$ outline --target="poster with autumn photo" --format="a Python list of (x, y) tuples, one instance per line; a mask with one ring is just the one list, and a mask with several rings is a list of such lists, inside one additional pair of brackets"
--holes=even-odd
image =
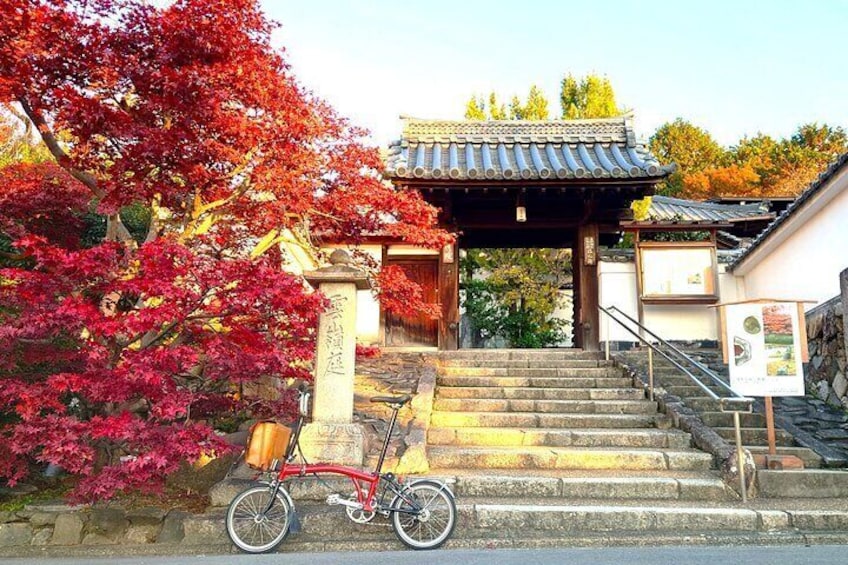
[(763, 315), (764, 337), (767, 361), (765, 373), (769, 376), (797, 376), (797, 366), (794, 348), (792, 305), (788, 304), (773, 304), (763, 307)]
[(725, 337), (727, 348), (731, 387), (736, 391), (747, 396), (799, 396), (804, 394), (803, 366), (801, 356), (801, 339), (798, 333), (801, 324), (797, 304), (793, 302), (781, 303), (753, 301), (742, 303), (725, 305)]

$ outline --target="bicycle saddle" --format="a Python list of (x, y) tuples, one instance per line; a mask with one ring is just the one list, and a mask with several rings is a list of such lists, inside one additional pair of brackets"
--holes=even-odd
[(392, 405), (397, 405), (402, 406), (411, 400), (412, 396), (408, 394), (396, 397), (382, 396), (373, 397), (369, 400), (373, 403), (381, 402)]

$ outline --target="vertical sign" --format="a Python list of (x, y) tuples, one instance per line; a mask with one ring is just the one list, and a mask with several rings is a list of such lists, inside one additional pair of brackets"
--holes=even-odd
[(725, 337), (728, 349), (731, 387), (738, 393), (748, 396), (801, 396), (805, 395), (801, 335), (798, 310), (795, 302), (772, 302), (734, 304), (725, 306), (726, 333)]

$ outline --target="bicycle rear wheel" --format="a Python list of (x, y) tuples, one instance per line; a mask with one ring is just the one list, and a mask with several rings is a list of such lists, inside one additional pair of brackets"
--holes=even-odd
[(229, 506), (226, 516), (226, 529), (231, 541), (241, 550), (248, 553), (263, 553), (272, 551), (281, 543), (288, 533), (292, 518), (293, 508), (290, 502), (281, 490), (277, 492), (274, 502), (268, 507), (274, 491), (271, 486), (255, 486), (244, 491), (235, 497)]
[(433, 549), (442, 545), (451, 535), (455, 526), (457, 510), (453, 496), (449, 489), (439, 481), (421, 480), (411, 484), (393, 499), (390, 508), (392, 512), (392, 526), (397, 536), (404, 544), (413, 549)]

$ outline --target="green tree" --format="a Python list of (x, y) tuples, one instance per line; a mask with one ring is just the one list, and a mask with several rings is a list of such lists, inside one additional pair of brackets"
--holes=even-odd
[(830, 160), (845, 152), (848, 147), (848, 137), (842, 127), (832, 127), (826, 124), (820, 126), (816, 123), (802, 124), (791, 137), (791, 142), (796, 146), (807, 149), (820, 155), (823, 160)]
[(567, 322), (553, 317), (555, 310), (563, 304), (560, 289), (571, 280), (571, 249), (469, 249), (461, 261), (462, 287), (465, 291), (465, 311), (471, 323), (472, 346), (482, 346), (487, 339), (502, 338), (510, 347), (537, 348), (554, 345), (564, 340)]
[(467, 102), (464, 117), (468, 120), (549, 120), (548, 102), (541, 90), (534, 84), (530, 89), (525, 103), (517, 96), (513, 96), (508, 106), (500, 103), (495, 92), (491, 92), (488, 97), (488, 103), (482, 96), (472, 95)]
[(485, 102), (483, 98), (472, 95), (466, 104), (466, 108), (464, 116), (466, 120), (484, 121), (487, 119)]
[(548, 101), (542, 92), (536, 85), (532, 85), (528, 93), (526, 103), (522, 104), (518, 97), (514, 96), (510, 106), (511, 118), (518, 120), (535, 120), (537, 121), (549, 119)]
[(560, 100), (563, 119), (580, 119), (613, 117), (623, 113), (616, 102), (614, 90), (608, 78), (593, 74), (587, 75), (578, 80), (570, 73), (562, 79), (561, 85)]
[(711, 167), (723, 166), (728, 159), (727, 151), (720, 146), (707, 131), (679, 117), (672, 122), (666, 123), (659, 127), (649, 141), (650, 150), (662, 164), (676, 164), (678, 169), (658, 186), (658, 193), (666, 195), (680, 195), (684, 190), (684, 176), (703, 171)]
[(489, 119), (494, 120), (505, 120), (509, 118), (506, 107), (497, 101), (497, 97), (495, 93), (491, 91), (489, 98), (489, 105), (488, 109), (489, 113)]

